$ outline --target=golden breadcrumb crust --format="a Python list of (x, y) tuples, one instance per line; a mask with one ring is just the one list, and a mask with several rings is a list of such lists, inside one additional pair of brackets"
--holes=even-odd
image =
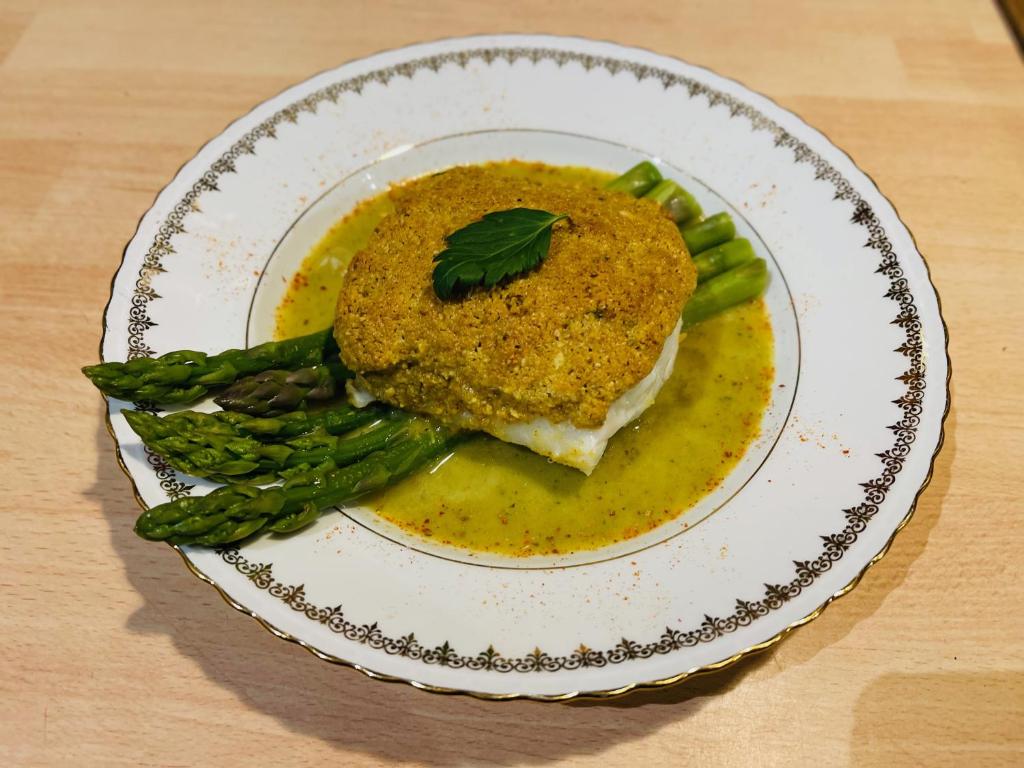
[[(470, 427), (481, 427), (492, 421), (519, 422), (541, 417), (586, 428), (601, 426), (612, 403), (650, 372), (695, 285), (695, 270), (677, 228), (656, 203), (583, 185), (534, 177), (516, 177), (488, 165), (460, 167), (407, 183), (391, 191), (396, 210), (381, 221), (365, 248), (352, 259), (339, 294), (334, 331), (346, 365), (358, 373), (357, 383), (385, 402)], [(445, 236), (491, 212), (517, 207), (536, 208), (572, 217), (555, 225), (548, 258), (536, 271), (490, 290), (475, 289), (463, 299), (443, 302), (435, 295), (431, 279), (434, 255), (445, 248)]]

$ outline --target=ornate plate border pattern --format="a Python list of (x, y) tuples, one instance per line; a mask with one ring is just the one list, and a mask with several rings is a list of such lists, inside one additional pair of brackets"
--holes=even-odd
[[(542, 47), (472, 48), (422, 57), (331, 84), (279, 110), (238, 140), (204, 172), (166, 217), (146, 253), (135, 282), (128, 319), (128, 358), (150, 357), (157, 353), (146, 343), (146, 332), (155, 325), (147, 307), (161, 298), (150, 285), (154, 277), (166, 271), (165, 260), (174, 256), (173, 237), (185, 231), (185, 222), (203, 194), (218, 191), (218, 178), (235, 171), (235, 159), (255, 152), (259, 141), (275, 138), (277, 125), (296, 122), (302, 112), (315, 112), (322, 101), (336, 102), (343, 92), (357, 93), (372, 82), (386, 86), (390, 80), (426, 69), (436, 72), (447, 63), (464, 67), (471, 61), (554, 61), (559, 67), (574, 61), (588, 70), (602, 68), (613, 74), (630, 71), (639, 81), (654, 78), (666, 89), (677, 85), (686, 89), (690, 98), (707, 97), (710, 107), (724, 106), (733, 118), (747, 118), (753, 131), (771, 132), (776, 147), (790, 148), (794, 162), (813, 165), (816, 179), (827, 181), (834, 187), (833, 199), (851, 205), (851, 221), (864, 228), (867, 238), (864, 246), (877, 256), (876, 271), (890, 280), (885, 297), (895, 303), (896, 313), (891, 323), (903, 330), (904, 340), (894, 351), (907, 359), (907, 369), (897, 378), (906, 389), (895, 402), (903, 417), (889, 428), (895, 437), (892, 446), (876, 454), (882, 468), (877, 476), (862, 483), (863, 501), (843, 511), (847, 523), (840, 531), (820, 536), (823, 549), (813, 558), (794, 562), (795, 574), (788, 583), (766, 584), (763, 597), (751, 600), (736, 599), (734, 613), (723, 617), (705, 616), (700, 625), (686, 631), (667, 628), (659, 638), (644, 643), (624, 638), (613, 648), (597, 650), (582, 644), (570, 655), (553, 656), (538, 648), (526, 656), (508, 657), (491, 646), (474, 654), (464, 654), (445, 642), (431, 649), (421, 646), (412, 632), (399, 637), (387, 636), (377, 622), (360, 623), (349, 620), (340, 606), (322, 607), (307, 601), (302, 585), (287, 585), (273, 578), (273, 564), (248, 561), (237, 547), (220, 549), (218, 555), (256, 586), (307, 617), (352, 641), (431, 665), (501, 672), (551, 672), (624, 663), (706, 643), (748, 625), (793, 599), (839, 561), (865, 530), (885, 500), (913, 446), (924, 402), (925, 380), (921, 322), (906, 278), (879, 218), (848, 180), (810, 147), (750, 105), (694, 79), (663, 69), (612, 57)], [(855, 578), (807, 616), (766, 641), (721, 662), (658, 681), (633, 684), (617, 690), (582, 694), (589, 696), (614, 696), (633, 689), (673, 683), (692, 675), (727, 666), (744, 656), (772, 645), (793, 629), (817, 617), (828, 603), (852, 589), (866, 570), (888, 551), (892, 537)], [(164, 492), (172, 499), (190, 494), (191, 489), (157, 456), (146, 454)], [(227, 596), (219, 586), (185, 559), (192, 572), (215, 587), (229, 604), (253, 617), (278, 636), (298, 643), (323, 659), (357, 666), (326, 654), (277, 629)], [(892, 536), (910, 520), (917, 497)], [(516, 698), (521, 696), (472, 693), (484, 698)], [(562, 700), (580, 695), (576, 694), (530, 697)], [(457, 692), (412, 682), (418, 687), (439, 692)], [(358, 667), (373, 678), (396, 679)], [(917, 496), (931, 477), (930, 470)], [(128, 473), (118, 450), (120, 466)], [(941, 431), (936, 454), (942, 443)]]

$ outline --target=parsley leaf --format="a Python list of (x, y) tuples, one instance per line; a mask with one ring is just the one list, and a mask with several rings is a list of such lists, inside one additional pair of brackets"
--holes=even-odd
[(445, 237), (447, 248), (434, 256), (433, 286), (438, 298), (449, 299), (462, 295), (473, 286), (482, 285), (489, 289), (507, 277), (517, 276), (535, 268), (547, 257), (550, 246), (552, 226), (558, 221), (569, 218), (567, 214), (553, 214), (545, 211), (525, 208), (516, 208), (508, 210), (493, 212)]

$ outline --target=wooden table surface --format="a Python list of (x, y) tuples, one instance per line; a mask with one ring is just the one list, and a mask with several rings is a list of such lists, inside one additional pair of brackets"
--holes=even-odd
[[(247, 3), (106, 1), (53, 3), (0, 1), (0, 318), (5, 410), (0, 453), (3, 481), (0, 551), (0, 765), (545, 765), (1020, 765), (1024, 760), (1024, 502), (1024, 267), (1024, 68), (995, 6), (985, 0), (746, 3), (396, 1)], [(952, 336), (953, 404), (934, 478), (911, 524), (856, 590), (775, 649), (718, 675), (604, 704), (487, 703), (372, 682), (351, 670), (325, 665), (228, 608), (213, 591), (188, 574), (174, 551), (137, 540), (130, 528), (138, 511), (103, 425), (103, 401), (76, 370), (95, 359), (102, 311), (123, 246), (156, 193), (201, 144), (254, 104), (313, 73), (378, 50), (444, 36), (511, 30), (574, 34), (635, 44), (711, 67), (779, 100), (846, 148), (897, 206), (930, 262)]]

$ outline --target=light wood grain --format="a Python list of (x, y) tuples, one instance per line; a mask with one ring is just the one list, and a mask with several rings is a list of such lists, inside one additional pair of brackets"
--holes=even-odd
[[(1024, 70), (996, 8), (988, 2), (628, 2), (313, 2), (223, 4), (198, 1), (15, 2), (0, 3), (0, 311), (3, 408), (0, 564), (0, 765), (541, 765), (557, 761), (575, 765), (1019, 765), (1024, 759), (1024, 592), (1021, 576), (1024, 502), (1024, 362)], [(155, 194), (199, 145), (250, 106), (311, 73), (384, 48), (442, 36), (520, 30), (575, 34), (635, 44), (710, 66), (768, 94), (818, 127), (849, 152), (895, 203), (930, 262), (952, 336), (954, 404), (934, 479), (910, 525), (856, 590), (775, 650), (719, 675), (608, 705), (489, 704), (372, 682), (347, 669), (327, 666), (233, 611), (186, 571), (173, 551), (139, 541), (130, 530), (137, 510), (102, 423), (102, 401), (76, 370), (96, 357), (101, 314), (122, 247)]]

